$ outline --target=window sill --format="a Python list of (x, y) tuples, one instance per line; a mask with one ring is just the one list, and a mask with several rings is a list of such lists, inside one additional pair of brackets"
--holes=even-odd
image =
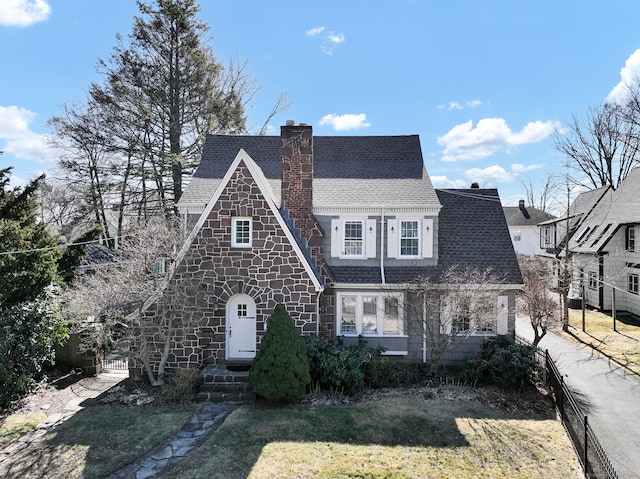
[(355, 333), (341, 333), (338, 335), (351, 338), (356, 338), (359, 336), (366, 338), (403, 338), (408, 339), (408, 335), (402, 334), (375, 334), (359, 333), (361, 334)]

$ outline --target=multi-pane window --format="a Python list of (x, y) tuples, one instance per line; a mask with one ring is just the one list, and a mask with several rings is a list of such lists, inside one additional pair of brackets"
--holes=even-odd
[(348, 256), (361, 256), (364, 254), (363, 247), (363, 221), (346, 221), (344, 224), (344, 254)]
[(402, 330), (400, 321), (399, 308), (399, 297), (390, 297), (388, 296), (384, 298), (384, 307), (383, 330), (383, 334), (400, 334)]
[(346, 335), (363, 335), (367, 336), (388, 335), (403, 335), (403, 329), (401, 317), (401, 295), (397, 293), (347, 293), (339, 295), (338, 328), (339, 334)]
[(598, 285), (597, 277), (597, 273), (592, 271), (591, 270), (588, 274), (588, 288), (592, 290), (596, 290)]
[(471, 328), (471, 312), (470, 303), (467, 301), (463, 300), (456, 306), (453, 319), (453, 326), (457, 332), (468, 332)]
[(378, 328), (378, 319), (377, 296), (362, 296), (362, 334), (377, 334)]
[(635, 227), (633, 226), (628, 226), (626, 229), (626, 250), (630, 252), (634, 252), (635, 250)]
[(418, 221), (401, 221), (400, 234), (400, 256), (419, 256), (419, 230), (420, 232)]
[(251, 247), (252, 225), (251, 218), (234, 218), (232, 224), (233, 231), (232, 232), (232, 247)]
[(521, 241), (521, 232), (520, 230), (517, 230), (514, 232), (513, 241)]
[(555, 227), (552, 225), (546, 225), (541, 228), (542, 229), (541, 240), (541, 248), (545, 249), (548, 248), (555, 248)]
[(247, 317), (248, 315), (248, 311), (247, 304), (238, 304), (237, 309), (237, 317), (240, 318)]
[(628, 277), (628, 291), (631, 293), (635, 294), (639, 294), (639, 278), (638, 274), (629, 274)]

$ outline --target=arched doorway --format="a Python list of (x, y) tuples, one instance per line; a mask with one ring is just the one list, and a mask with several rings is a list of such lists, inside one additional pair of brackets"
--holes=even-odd
[(256, 306), (254, 301), (248, 294), (238, 294), (233, 296), (227, 301), (226, 310), (226, 360), (241, 360), (254, 359), (256, 352)]

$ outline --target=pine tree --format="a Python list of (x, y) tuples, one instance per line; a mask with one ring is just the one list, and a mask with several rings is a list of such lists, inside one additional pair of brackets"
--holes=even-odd
[(310, 381), (309, 366), (306, 350), (306, 343), (299, 334), (294, 322), (282, 304), (278, 304), (268, 321), (266, 332), (249, 374), (249, 382), (254, 385), (257, 395), (271, 401), (278, 402), (291, 402), (300, 398), (304, 393)]
[(47, 230), (46, 226), (38, 222), (35, 194), (42, 177), (33, 181), (23, 189), (9, 187), (10, 168), (0, 170), (0, 279), (0, 368), (0, 409), (31, 390), (44, 375), (43, 367), (53, 356), (53, 345), (65, 337), (65, 329), (54, 312), (55, 298), (52, 293), (52, 287), (57, 281), (57, 261), (60, 254), (55, 237)]

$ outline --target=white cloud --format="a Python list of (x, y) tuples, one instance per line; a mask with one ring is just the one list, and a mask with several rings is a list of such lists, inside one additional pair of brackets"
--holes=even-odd
[(308, 30), (304, 33), (308, 36), (313, 37), (319, 37), (321, 40), (321, 48), (322, 52), (328, 55), (332, 55), (337, 45), (345, 42), (347, 37), (342, 33), (337, 33), (334, 31), (326, 31), (326, 26), (320, 26)]
[(450, 179), (446, 176), (431, 176), (431, 181), (434, 187), (434, 188), (445, 189), (458, 188), (467, 188), (471, 184), (464, 180), (459, 179), (455, 180)]
[(336, 131), (351, 130), (356, 130), (369, 127), (371, 125), (366, 120), (366, 114), (362, 113), (360, 114), (344, 114), (340, 115), (334, 114), (327, 114), (319, 122), (320, 125), (331, 125)]
[(527, 165), (517, 164), (513, 164), (512, 163), (511, 168), (513, 172), (518, 174), (536, 170), (544, 168), (544, 165), (540, 164)]
[(494, 165), (483, 169), (477, 168), (473, 168), (466, 171), (465, 174), (470, 182), (477, 182), (481, 186), (485, 187), (502, 183), (510, 183), (514, 181), (516, 175), (512, 172), (509, 172), (499, 165)]
[(51, 12), (51, 8), (46, 0), (0, 0), (0, 25), (26, 27), (38, 22), (46, 20), (49, 16)]
[(309, 36), (315, 36), (321, 33), (325, 30), (325, 27), (324, 26), (320, 26), (320, 27), (313, 28), (304, 32)]
[(52, 153), (47, 144), (47, 135), (38, 134), (30, 130), (29, 124), (36, 118), (36, 114), (26, 109), (15, 106), (0, 106), (0, 141), (4, 142), (1, 148), (6, 154), (10, 154), (21, 160), (52, 161)]
[(482, 105), (482, 101), (477, 99), (473, 100), (467, 101), (464, 104), (457, 101), (451, 101), (445, 105), (437, 105), (435, 109), (442, 110), (462, 110), (466, 107), (471, 109), (476, 108)]
[(342, 43), (346, 40), (344, 34), (336, 34), (333, 32), (329, 32), (328, 36), (327, 34), (328, 41), (335, 44)]
[(503, 150), (509, 150), (510, 146), (541, 142), (561, 126), (557, 122), (549, 121), (544, 122), (538, 121), (529, 123), (519, 132), (513, 132), (503, 118), (485, 118), (478, 121), (474, 129), (472, 120), (455, 126), (444, 135), (437, 138), (437, 143), (444, 148), (442, 161), (478, 160), (489, 156), (496, 152)]
[(640, 49), (636, 49), (628, 58), (625, 63), (625, 65), (620, 71), (621, 80), (612, 90), (609, 94), (606, 99), (607, 102), (619, 103), (624, 101), (628, 94), (628, 87), (634, 83), (637, 82), (640, 77)]

